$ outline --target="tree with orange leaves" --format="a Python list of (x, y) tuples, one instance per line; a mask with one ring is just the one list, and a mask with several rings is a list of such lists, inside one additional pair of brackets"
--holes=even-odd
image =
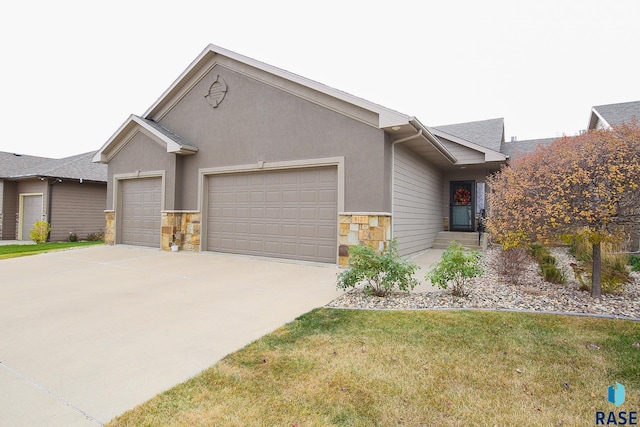
[(538, 148), (535, 152), (517, 159), (490, 178), (488, 184), (492, 190), (490, 197), (490, 211), (487, 226), (494, 239), (511, 246), (516, 246), (535, 241), (547, 243), (563, 234), (586, 230), (592, 247), (593, 261), (592, 282), (592, 297), (599, 297), (601, 293), (601, 243), (608, 240), (619, 240), (621, 236), (639, 231), (640, 225), (640, 129), (635, 122), (630, 125), (623, 125), (611, 130), (593, 130), (577, 136), (560, 138), (550, 145)]

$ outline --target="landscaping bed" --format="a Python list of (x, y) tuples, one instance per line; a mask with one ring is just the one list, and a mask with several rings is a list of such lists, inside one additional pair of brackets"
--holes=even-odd
[[(417, 293), (396, 292), (383, 297), (379, 297), (368, 295), (358, 288), (350, 291), (331, 302), (327, 307), (342, 308), (375, 309), (451, 309), (466, 308), (574, 313), (640, 319), (640, 273), (636, 272), (631, 273), (633, 281), (619, 294), (603, 294), (601, 298), (593, 299), (588, 291), (580, 290), (580, 285), (576, 279), (570, 264), (576, 262), (566, 248), (556, 248), (550, 249), (567, 279), (566, 284), (554, 284), (544, 281), (538, 272), (539, 266), (532, 260), (528, 260), (525, 271), (515, 285), (513, 278), (499, 274), (496, 269), (500, 248), (492, 247), (484, 252), (480, 262), (484, 270), (483, 275), (470, 280), (470, 296), (461, 298), (453, 296), (450, 291), (441, 291)], [(426, 271), (419, 270), (416, 275), (424, 275)]]

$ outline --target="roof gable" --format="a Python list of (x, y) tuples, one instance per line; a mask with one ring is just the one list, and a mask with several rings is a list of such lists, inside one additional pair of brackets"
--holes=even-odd
[(623, 123), (629, 123), (633, 120), (640, 120), (640, 101), (601, 105), (592, 107), (588, 129), (595, 129), (599, 127), (607, 129), (620, 125)]
[[(260, 71), (267, 75), (260, 80), (266, 83), (348, 115), (348, 111), (344, 111), (341, 105), (331, 102), (332, 99), (368, 111), (377, 115), (377, 127), (382, 128), (400, 125), (409, 124), (409, 116), (325, 85), (312, 80), (220, 47), (210, 43), (199, 55), (142, 116), (147, 119), (151, 119), (157, 122), (163, 117), (170, 105), (178, 100), (216, 65), (223, 65), (229, 67), (234, 67), (234, 71), (243, 72), (255, 78), (260, 78), (251, 69)], [(318, 99), (317, 94), (325, 95), (324, 103)], [(232, 61), (224, 61), (225, 57)]]
[(118, 151), (125, 145), (139, 132), (143, 132), (157, 143), (165, 147), (168, 153), (180, 154), (185, 155), (194, 154), (198, 151), (197, 147), (156, 122), (133, 115), (131, 115), (93, 157), (93, 162), (106, 163), (117, 154)]

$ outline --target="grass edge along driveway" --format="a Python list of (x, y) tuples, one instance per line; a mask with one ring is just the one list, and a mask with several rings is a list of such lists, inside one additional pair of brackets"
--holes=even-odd
[[(479, 425), (595, 425), (596, 411), (638, 411), (640, 407), (640, 347), (640, 322), (558, 315), (479, 311), (364, 311), (321, 308), (312, 311), (230, 355), (199, 375), (167, 391), (113, 420), (108, 426), (150, 425), (273, 426), (346, 426), (435, 425), (456, 426)], [(618, 408), (607, 401), (607, 388), (617, 382), (626, 386), (626, 402)]]
[(22, 244), (0, 245), (0, 260), (5, 259), (38, 254), (58, 250), (64, 250), (79, 247), (83, 247), (104, 244), (104, 241), (82, 241), (78, 242), (48, 242), (37, 244)]

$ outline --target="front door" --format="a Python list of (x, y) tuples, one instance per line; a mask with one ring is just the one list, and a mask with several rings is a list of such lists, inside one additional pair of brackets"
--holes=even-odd
[(475, 181), (450, 181), (450, 231), (474, 231), (475, 217), (475, 190)]

